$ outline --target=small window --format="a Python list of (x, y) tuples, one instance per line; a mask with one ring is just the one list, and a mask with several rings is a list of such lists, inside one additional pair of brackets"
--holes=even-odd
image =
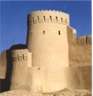
[(37, 69), (40, 70), (40, 67)]
[(56, 19), (58, 22), (58, 17), (56, 15)]
[(61, 35), (61, 31), (59, 29), (58, 34), (59, 35)]
[(44, 20), (45, 22), (45, 16), (43, 16)]
[(43, 30), (43, 34), (45, 34), (45, 30)]

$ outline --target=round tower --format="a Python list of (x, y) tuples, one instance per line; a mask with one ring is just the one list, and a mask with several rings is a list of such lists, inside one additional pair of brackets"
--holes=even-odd
[(29, 15), (29, 30), (28, 47), (29, 49), (32, 53), (33, 59), (32, 63), (33, 61), (33, 66), (42, 66), (46, 67), (45, 66), (61, 67), (65, 66), (64, 67), (68, 66), (68, 49), (67, 32), (67, 26), (69, 23), (69, 18), (68, 14), (62, 12), (54, 11), (34, 11), (36, 12), (31, 12), (33, 13)]
[(28, 50), (27, 48), (23, 48), (23, 45), (22, 48), (17, 48), (17, 46), (16, 46), (12, 48), (11, 53), (12, 59), (13, 69), (12, 76), (11, 85), (11, 89), (28, 89), (29, 85), (28, 87), (27, 81), (28, 83), (29, 69), (32, 67), (31, 62), (31, 54)]
[[(28, 47), (29, 49), (32, 53), (32, 68), (33, 66), (35, 71), (34, 74), (31, 76), (33, 77), (32, 82), (32, 89), (38, 90), (42, 90), (43, 92), (47, 92), (61, 90), (64, 88), (67, 88), (67, 86), (70, 87), (72, 83), (72, 79), (69, 81), (69, 75), (68, 77), (69, 71), (71, 74), (71, 69), (67, 68), (69, 67), (69, 56), (68, 39), (68, 34), (67, 29), (69, 25), (69, 15), (63, 12), (55, 11), (50, 11), (52, 10), (46, 11), (48, 10), (44, 11), (43, 10), (41, 11), (35, 11), (30, 14), (29, 13), (28, 20)], [(71, 86), (73, 86), (75, 87), (77, 85), (76, 83)], [(74, 74), (73, 76), (71, 78), (73, 78)], [(68, 83), (70, 82), (71, 80), (71, 83)]]

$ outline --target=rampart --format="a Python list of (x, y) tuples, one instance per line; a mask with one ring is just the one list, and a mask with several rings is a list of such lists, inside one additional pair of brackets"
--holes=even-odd
[(76, 40), (77, 42), (77, 44), (82, 45), (91, 45), (91, 36), (81, 36), (76, 38), (78, 39)]
[(74, 43), (70, 42), (69, 45), (69, 55), (70, 65), (72, 66), (76, 65), (74, 66), (78, 65), (76, 66), (80, 65), (79, 66), (91, 65), (91, 36), (82, 36), (80, 37), (76, 37), (78, 38), (74, 39), (75, 42)]
[(69, 15), (66, 13), (58, 11), (52, 10), (54, 11), (48, 10), (44, 10), (46, 11), (40, 10), (42, 11), (35, 11), (28, 15), (29, 19), (30, 17), (31, 24), (35, 24), (48, 23), (52, 23), (65, 24), (69, 25)]

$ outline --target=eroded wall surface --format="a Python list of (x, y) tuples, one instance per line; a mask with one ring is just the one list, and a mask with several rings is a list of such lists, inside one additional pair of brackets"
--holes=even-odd
[(69, 53), (70, 67), (74, 67), (77, 68), (77, 72), (79, 75), (81, 79), (80, 79), (82, 83), (80, 84), (84, 87), (82, 88), (91, 89), (91, 71), (92, 73), (91, 65), (92, 67), (91, 60), (91, 36), (83, 36), (77, 37), (75, 33), (74, 35), (74, 29), (70, 27), (68, 27), (68, 35), (69, 49)]

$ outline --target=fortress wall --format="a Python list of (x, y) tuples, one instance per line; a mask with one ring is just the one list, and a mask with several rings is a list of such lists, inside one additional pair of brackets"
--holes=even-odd
[[(74, 66), (72, 67), (66, 67), (61, 70), (63, 71), (59, 73), (59, 75), (56, 75), (57, 73), (56, 70), (54, 70), (52, 75), (50, 72), (51, 77), (47, 79), (46, 74), (45, 75), (45, 77), (43, 75), (44, 73), (45, 72), (37, 70), (37, 68), (34, 69), (32, 75), (33, 75), (32, 78), (33, 76), (32, 80), (32, 84), (31, 89), (32, 87), (32, 92), (37, 92), (35, 91), (39, 90), (39, 92), (53, 92), (57, 91), (62, 90), (61, 88), (57, 89), (59, 87), (58, 84), (58, 79), (55, 79), (58, 78), (59, 78), (60, 75), (60, 77), (59, 82), (59, 84), (61, 84), (60, 81), (61, 80), (62, 83), (63, 81), (63, 85), (66, 84), (64, 88), (73, 89), (82, 89), (80, 90), (85, 89), (89, 89), (87, 90), (91, 89), (91, 66)], [(41, 85), (42, 83), (44, 87), (42, 89), (42, 85)], [(44, 79), (46, 77), (47, 80), (45, 81)], [(52, 82), (53, 85), (51, 87), (51, 83)], [(63, 79), (62, 81), (61, 79), (62, 77)], [(55, 75), (57, 76), (55, 78)], [(50, 79), (51, 81), (50, 83)]]
[(82, 45), (91, 45), (91, 36), (81, 36), (77, 38), (77, 44)]
[[(69, 28), (68, 29), (68, 35), (69, 49), (69, 56), (70, 68), (75, 67), (76, 67), (75, 70), (73, 70), (74, 73), (77, 69), (77, 74), (79, 75), (81, 79), (79, 80), (81, 81), (80, 85), (81, 87), (79, 88), (83, 88), (91, 90), (91, 62), (92, 64), (91, 59), (91, 36), (82, 36), (77, 38), (73, 33), (73, 29)], [(70, 74), (69, 75), (70, 77)]]
[[(82, 36), (77, 38), (76, 35), (76, 30), (70, 26), (69, 25), (69, 15), (63, 12), (54, 11), (48, 10), (50, 11), (45, 11), (41, 10), (43, 11), (36, 11), (31, 13), (33, 14), (29, 14), (28, 19), (28, 49), (22, 49), (22, 47), (18, 49), (13, 49), (11, 53), (12, 53), (12, 57), (13, 61), (12, 60), (13, 66), (13, 70), (11, 84), (11, 89), (26, 89), (30, 90), (31, 88), (31, 94), (37, 92), (42, 92), (47, 93), (56, 92), (60, 90), (67, 89), (91, 89), (91, 37), (89, 36)], [(6, 67), (6, 54), (2, 54), (0, 57), (0, 61), (4, 60), (2, 61), (4, 62), (0, 62), (0, 74), (1, 78), (5, 78)], [(3, 64), (5, 65), (3, 67), (2, 63)], [(28, 50), (29, 48), (30, 52)]]
[(70, 67), (66, 69), (67, 71), (63, 74), (66, 75), (67, 80), (66, 78), (68, 84), (68, 88), (77, 89), (86, 89), (91, 90), (91, 83), (92, 85), (91, 76), (92, 75), (91, 72), (92, 71), (91, 66), (72, 66), (74, 67)]
[[(65, 82), (65, 81), (63, 69), (64, 67), (68, 67), (69, 66), (68, 49), (67, 31), (67, 27), (68, 23), (64, 24), (64, 23), (65, 22), (61, 23), (59, 21), (59, 17), (66, 18), (67, 18), (67, 21), (69, 21), (69, 19), (68, 15), (63, 13), (51, 11), (41, 11), (39, 12), (32, 12), (32, 13), (29, 17), (29, 30), (28, 47), (29, 49), (32, 53), (32, 66), (35, 67), (39, 67), (39, 69), (37, 69), (38, 73), (37, 77), (39, 77), (37, 82), (38, 82), (40, 78), (39, 74), (43, 75), (40, 77), (43, 77), (42, 84), (37, 87), (39, 87), (45, 91), (54, 91), (60, 89), (61, 89), (67, 86), (67, 84), (63, 82)], [(43, 21), (40, 23), (34, 23), (31, 21), (32, 17), (37, 18), (38, 15), (39, 17), (39, 19)], [(45, 22), (43, 17), (44, 15), (46, 19), (44, 19), (49, 21), (47, 22)], [(36, 71), (35, 75), (37, 73)], [(57, 19), (58, 19), (58, 21), (56, 20)], [(54, 20), (53, 22), (51, 21)], [(61, 77), (59, 76), (62, 75)], [(54, 17), (58, 17), (56, 18)], [(35, 20), (37, 20), (36, 18)], [(36, 85), (38, 85), (37, 83)]]
[(27, 81), (28, 78), (29, 68), (32, 67), (32, 62), (31, 64), (32, 60), (31, 53), (27, 50), (29, 49), (14, 49), (16, 50), (12, 50), (11, 54), (12, 52), (12, 56), (13, 62), (12, 60), (13, 68), (12, 76), (11, 85), (11, 89), (21, 89), (19, 88), (23, 89), (21, 88), (27, 88), (28, 86), (27, 85), (28, 79)]
[(76, 38), (76, 43), (74, 43), (70, 42), (69, 45), (69, 53), (70, 67), (77, 67), (78, 72), (77, 73), (83, 78), (80, 79), (81, 83), (80, 85), (83, 85), (83, 88), (91, 90), (91, 62), (92, 64), (91, 59), (91, 43), (90, 42), (91, 38), (89, 37), (84, 36), (83, 39), (79, 39), (78, 42)]
[(80, 46), (76, 45), (74, 48), (74, 46), (70, 46), (72, 47), (70, 57), (70, 62), (71, 66), (75, 66), (73, 65), (77, 66), (79, 65), (80, 66), (91, 65), (91, 46), (87, 46), (83, 47), (85, 46)]
[(78, 68), (78, 72), (82, 78), (82, 82), (80, 83), (83, 83), (84, 87), (84, 89), (86, 89), (91, 90), (92, 88), (91, 89), (92, 85), (92, 70), (91, 65), (87, 65), (89, 66), (79, 66)]
[[(68, 88), (77, 89), (89, 89), (87, 90), (91, 89), (91, 66), (75, 66), (67, 68), (66, 69), (66, 70), (64, 74), (65, 76), (66, 74), (67, 85), (68, 83)], [(87, 77), (87, 78), (86, 79), (86, 77)]]
[(69, 55), (70, 65), (72, 66), (76, 65), (74, 66), (80, 66), (91, 65), (91, 36), (84, 36), (76, 37), (73, 33), (73, 29), (72, 32), (70, 28), (68, 28), (68, 35), (69, 49)]
[(75, 29), (73, 27), (69, 26), (67, 26), (68, 37), (69, 47), (71, 43), (72, 44), (75, 44), (76, 42), (77, 33)]
[(0, 56), (0, 79), (5, 79), (6, 75), (7, 65), (7, 60), (6, 51), (5, 51), (1, 53)]
[(40, 23), (38, 24), (43, 23), (53, 23), (64, 24), (69, 25), (69, 15), (63, 12), (57, 11), (53, 10), (55, 11), (47, 10), (43, 10), (45, 11), (42, 10), (40, 11), (34, 11), (30, 14), (29, 15), (29, 19), (31, 24), (36, 24)]
[(76, 65), (74, 66), (80, 66), (91, 65), (91, 36), (82, 36), (78, 37), (77, 38), (75, 29), (71, 28), (73, 27), (68, 26), (68, 35), (69, 49), (69, 55), (70, 65), (72, 66)]

